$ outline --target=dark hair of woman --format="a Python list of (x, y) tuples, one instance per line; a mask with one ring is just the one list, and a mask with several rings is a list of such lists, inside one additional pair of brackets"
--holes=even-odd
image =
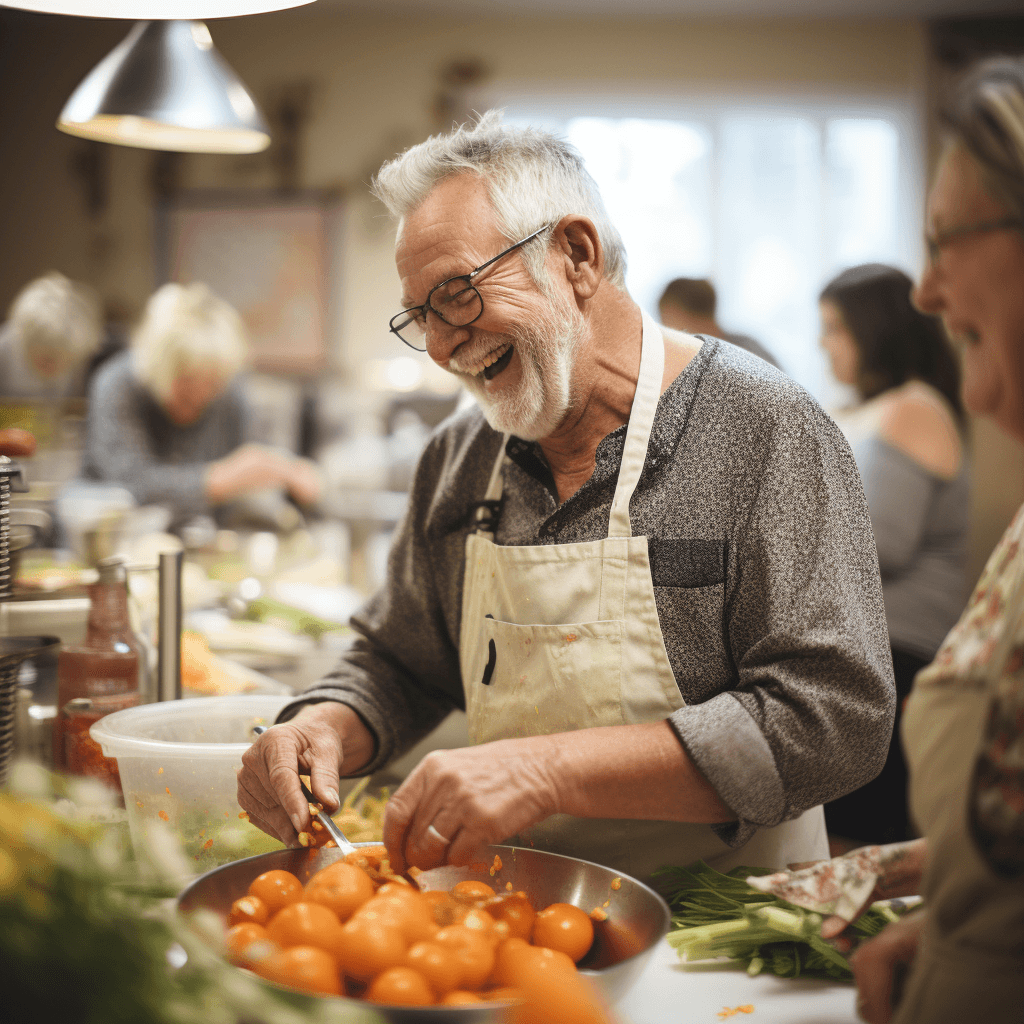
[(953, 351), (937, 318), (920, 313), (911, 303), (912, 280), (899, 269), (880, 264), (868, 264), (845, 270), (825, 286), (819, 298), (837, 306), (857, 346), (859, 357), (857, 388), (864, 401), (915, 378), (932, 386), (946, 398), (962, 425), (964, 414), (959, 392), (960, 370)]

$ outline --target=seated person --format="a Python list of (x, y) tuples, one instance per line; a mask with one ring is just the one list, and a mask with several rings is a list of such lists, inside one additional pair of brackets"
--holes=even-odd
[(725, 340), (761, 358), (775, 366), (779, 366), (777, 360), (758, 342), (749, 336), (727, 331), (716, 320), (717, 298), (715, 288), (709, 280), (692, 278), (677, 278), (668, 283), (659, 301), (659, 319), (664, 326), (689, 333), (707, 335)]
[(0, 396), (6, 399), (35, 399), (54, 401), (82, 397), (85, 393), (85, 366), (103, 340), (102, 306), (92, 290), (54, 271), (32, 281), (21, 290), (10, 306), (7, 322), (0, 326)]
[(285, 528), (298, 522), (296, 511), (283, 498), (288, 493), (300, 504), (313, 502), (319, 495), (319, 474), (313, 463), (281, 450), (247, 443), (248, 413), (244, 392), (237, 377), (247, 358), (245, 327), (236, 311), (201, 284), (166, 284), (151, 297), (128, 352), (109, 361), (97, 373), (90, 388), (87, 438), (82, 469), (84, 479), (123, 484), (140, 504), (159, 504), (173, 510), (172, 526), (179, 526), (194, 517), (215, 510), (223, 523), (240, 512), (228, 504), (257, 492), (277, 491), (277, 504), (265, 502), (259, 516), (269, 525)]

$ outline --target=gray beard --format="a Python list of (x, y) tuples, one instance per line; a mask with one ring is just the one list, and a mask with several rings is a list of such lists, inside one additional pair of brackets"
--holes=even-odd
[(473, 377), (466, 379), (467, 389), (475, 396), (490, 426), (500, 433), (508, 433), (526, 440), (538, 440), (553, 434), (572, 408), (574, 398), (573, 373), (577, 356), (586, 333), (586, 321), (576, 308), (570, 307), (559, 309), (552, 307), (543, 320), (529, 324), (516, 324), (506, 335), (520, 358), (521, 378), (513, 393), (494, 397), (487, 395), (483, 380)]

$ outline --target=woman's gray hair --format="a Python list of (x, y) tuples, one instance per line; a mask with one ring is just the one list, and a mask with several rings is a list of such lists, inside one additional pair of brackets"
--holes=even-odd
[[(621, 236), (609, 220), (598, 189), (575, 148), (550, 133), (531, 127), (518, 127), (503, 123), (501, 111), (492, 110), (481, 116), (475, 124), (461, 126), (451, 132), (434, 136), (412, 147), (382, 167), (373, 180), (371, 189), (397, 219), (417, 208), (440, 181), (457, 173), (472, 172), (484, 177), (500, 231), (512, 243), (570, 214), (587, 216), (595, 223), (604, 253), (606, 278), (615, 286), (624, 287), (626, 261)], [(548, 282), (544, 259), (549, 235), (543, 235), (523, 248), (523, 260), (533, 280), (544, 290)]]
[(96, 293), (86, 285), (71, 280), (59, 272), (52, 271), (28, 283), (14, 299), (9, 309), (9, 320), (24, 351), (47, 349), (63, 353), (72, 365), (80, 364), (97, 350), (103, 338), (102, 304)]
[(962, 146), (980, 167), (986, 188), (993, 198), (1006, 205), (1008, 212), (1020, 219), (1024, 229), (1024, 59), (1001, 57), (984, 61), (969, 73), (958, 88), (952, 105), (944, 112), (942, 120), (954, 144)]
[(201, 368), (213, 371), (226, 383), (243, 367), (247, 356), (247, 335), (241, 318), (233, 306), (217, 296), (203, 283), (183, 284), (169, 283), (161, 287), (149, 299), (142, 319), (132, 338), (134, 372), (138, 380), (162, 403), (168, 398), (174, 379), (184, 371)]

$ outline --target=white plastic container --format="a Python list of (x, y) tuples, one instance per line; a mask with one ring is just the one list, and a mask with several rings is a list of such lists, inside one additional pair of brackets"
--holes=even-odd
[(104, 755), (117, 759), (133, 847), (141, 854), (163, 821), (179, 838), (190, 867), (196, 874), (227, 862), (281, 848), (281, 844), (239, 816), (236, 775), (243, 754), (254, 739), (252, 728), (258, 724), (270, 725), (291, 696), (252, 694), (188, 699), (139, 706), (110, 714), (90, 726), (90, 735), (101, 745)]

